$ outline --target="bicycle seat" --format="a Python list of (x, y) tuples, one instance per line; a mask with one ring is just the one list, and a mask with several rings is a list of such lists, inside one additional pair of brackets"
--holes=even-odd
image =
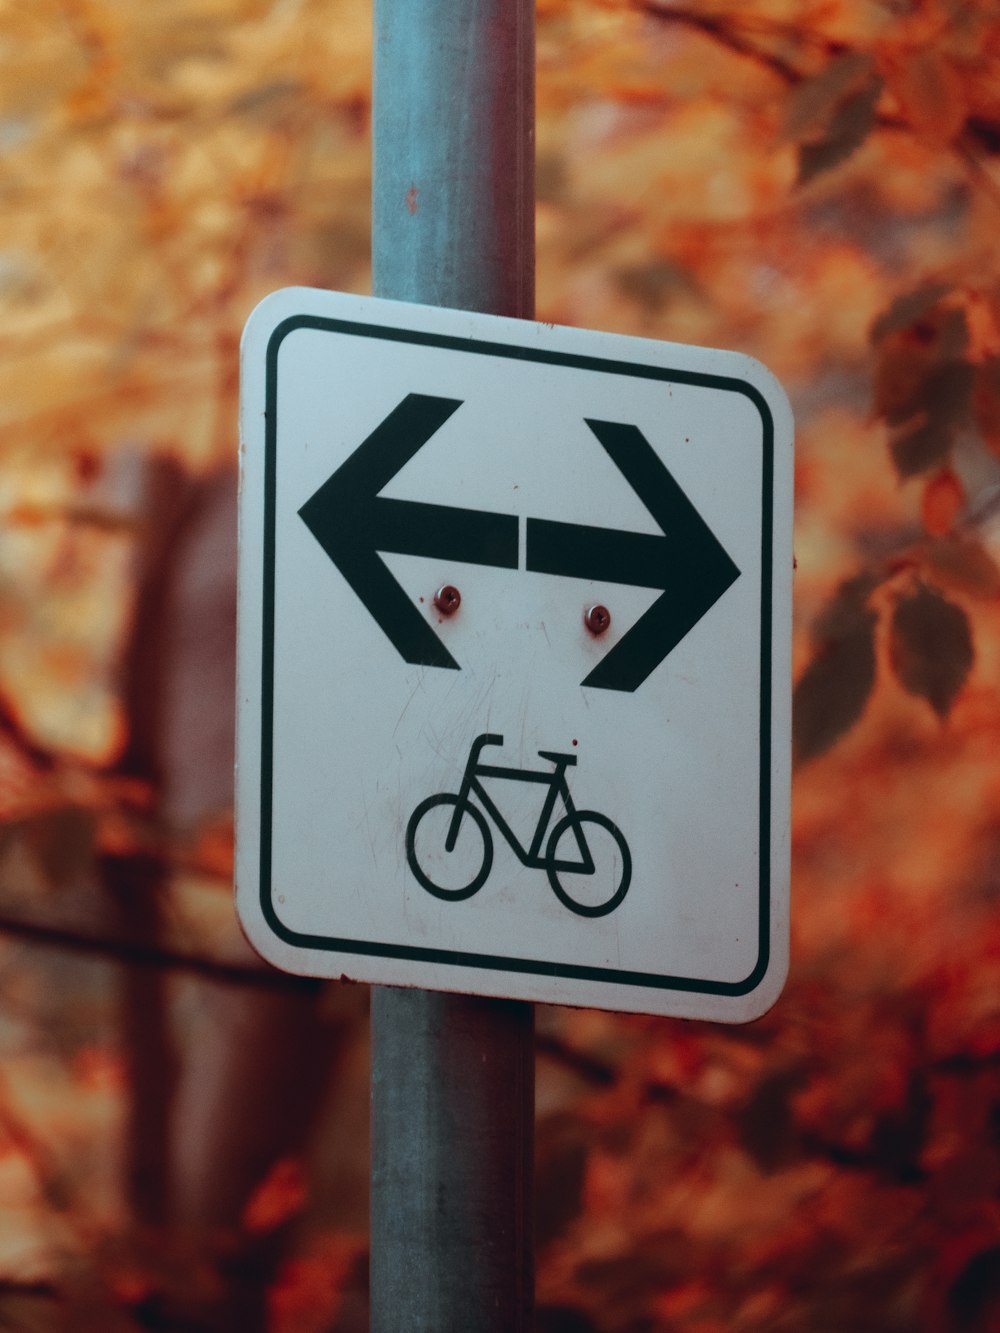
[(574, 754), (563, 754), (555, 752), (543, 751), (538, 752), (539, 757), (546, 759), (557, 764), (563, 764), (570, 766), (577, 764), (578, 755)]

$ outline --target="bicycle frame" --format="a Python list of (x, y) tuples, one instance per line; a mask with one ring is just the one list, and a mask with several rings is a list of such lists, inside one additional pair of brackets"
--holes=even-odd
[[(484, 746), (503, 744), (503, 736), (486, 734), (478, 737), (472, 744), (457, 802), (446, 839), (446, 851), (454, 850), (463, 816), (473, 793), (523, 865), (530, 868), (563, 870), (585, 874), (594, 874), (595, 864), (577, 815), (565, 775), (566, 768), (575, 762), (575, 756), (550, 756), (555, 766), (551, 772), (525, 770), (480, 764), (479, 757)], [(484, 777), (543, 784), (549, 787), (529, 848), (525, 848), (482, 783)], [(550, 860), (540, 852), (557, 802), (561, 797), (567, 814), (573, 821), (572, 827), (580, 857), (578, 861)]]

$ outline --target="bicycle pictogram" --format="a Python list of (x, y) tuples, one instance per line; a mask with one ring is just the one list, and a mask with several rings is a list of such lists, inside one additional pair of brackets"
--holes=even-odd
[[(626, 895), (631, 877), (631, 855), (625, 838), (608, 816), (593, 810), (576, 810), (566, 778), (566, 770), (577, 763), (577, 755), (538, 751), (539, 757), (554, 764), (548, 771), (502, 767), (479, 762), (484, 747), (503, 745), (503, 736), (485, 733), (473, 740), (459, 792), (441, 792), (427, 797), (414, 809), (406, 828), (406, 857), (411, 870), (423, 889), (442, 900), (457, 901), (471, 897), (483, 887), (492, 869), (494, 849), (487, 814), (524, 866), (545, 871), (556, 898), (571, 911), (585, 917), (600, 917), (617, 909)], [(484, 784), (484, 779), (503, 779), (547, 786), (539, 818), (527, 846), (518, 838)], [(565, 812), (552, 823), (558, 802)]]

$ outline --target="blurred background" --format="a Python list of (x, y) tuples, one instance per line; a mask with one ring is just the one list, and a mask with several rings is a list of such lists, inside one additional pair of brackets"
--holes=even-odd
[[(541, 1333), (1000, 1331), (1000, 713), (1000, 14), (989, 0), (538, 0), (538, 318), (736, 350), (761, 358), (785, 384), (797, 417), (793, 964), (785, 994), (767, 1017), (741, 1028), (538, 1007), (537, 1325)], [(0, 1330), (360, 1333), (367, 1327), (367, 991), (282, 977), (257, 961), (240, 936), (231, 905), (238, 339), (261, 296), (287, 283), (369, 291), (370, 0), (5, 0), (0, 9)]]

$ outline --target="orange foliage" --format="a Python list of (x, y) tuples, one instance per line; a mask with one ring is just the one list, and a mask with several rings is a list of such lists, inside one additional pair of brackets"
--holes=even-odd
[(268, 1231), (282, 1224), (301, 1210), (307, 1198), (308, 1187), (302, 1163), (293, 1159), (283, 1159), (273, 1165), (265, 1178), (258, 1186), (244, 1208), (242, 1218), (242, 1225), (250, 1232)]
[(357, 1244), (342, 1238), (330, 1237), (320, 1239), (311, 1253), (292, 1259), (285, 1264), (269, 1294), (269, 1333), (328, 1333), (340, 1302), (344, 1285), (357, 1259)]
[(921, 505), (921, 518), (926, 532), (933, 537), (943, 537), (952, 532), (963, 505), (965, 497), (963, 488), (959, 479), (951, 468), (944, 468), (928, 480), (924, 488)]
[[(547, 1009), (539, 1012), (539, 1329), (750, 1333), (788, 1328), (964, 1333), (997, 1327), (1000, 1218), (1000, 929), (998, 925), (1000, 597), (1000, 17), (991, 1), (755, 0), (546, 0), (538, 5), (538, 314), (543, 319), (735, 348), (759, 357), (786, 382), (797, 416), (796, 753), (792, 977), (774, 1012), (746, 1030)], [(203, 546), (201, 498), (234, 462), (239, 329), (260, 296), (288, 283), (368, 290), (370, 0), (173, 0), (169, 5), (43, 0), (2, 10), (5, 231), (0, 280), (0, 911), (5, 1083), (0, 1088), (0, 1324), (50, 1328), (79, 1307), (78, 1327), (138, 1330), (193, 1302), (178, 1327), (242, 1328), (226, 1294), (251, 1269), (273, 1333), (364, 1327), (362, 1222), (336, 1211), (364, 1173), (351, 1135), (327, 1122), (311, 1155), (287, 1140), (254, 1157), (261, 1104), (213, 1102), (257, 1057), (256, 1089), (288, 1077), (278, 1050), (291, 989), (268, 996), (218, 890), (232, 870), (227, 784), (184, 806), (209, 764), (189, 754), (231, 710), (231, 675), (209, 656), (224, 611), (174, 624), (175, 604), (221, 578), (223, 544)], [(130, 1222), (125, 1162), (156, 1115), (136, 1057), (154, 1036), (151, 1016), (122, 1004), (124, 978), (165, 976), (166, 1081), (176, 1122), (142, 1171), (169, 1156), (178, 1214)], [(127, 770), (152, 718), (163, 728), (196, 696), (205, 708), (157, 762)], [(128, 683), (148, 635), (168, 683), (156, 704)], [(340, 1070), (338, 1113), (367, 1103), (363, 1052)], [(362, 1021), (335, 995), (323, 1000), (339, 1033)], [(201, 1215), (189, 1200), (209, 1176), (219, 1190)], [(107, 865), (130, 868), (129, 891), (110, 892)], [(158, 572), (177, 592), (148, 614)], [(156, 930), (144, 936), (135, 908), (150, 904)], [(221, 1037), (225, 1011), (244, 1023)]]

